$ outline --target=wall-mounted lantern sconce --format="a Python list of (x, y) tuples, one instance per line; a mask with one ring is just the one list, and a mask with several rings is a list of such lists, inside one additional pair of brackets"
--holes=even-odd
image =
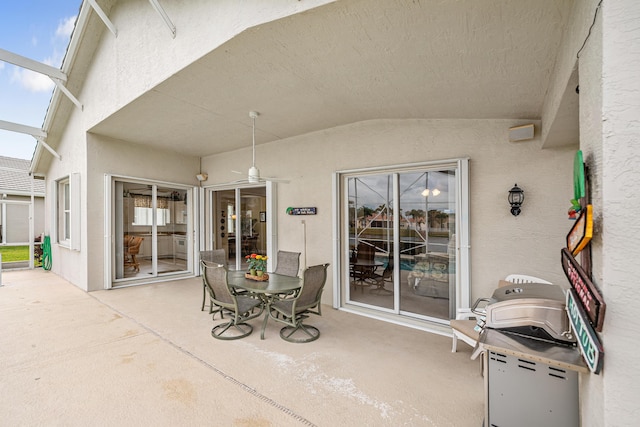
[(508, 199), (511, 206), (511, 215), (518, 216), (522, 210), (520, 208), (524, 200), (524, 191), (518, 187), (516, 183), (509, 192)]

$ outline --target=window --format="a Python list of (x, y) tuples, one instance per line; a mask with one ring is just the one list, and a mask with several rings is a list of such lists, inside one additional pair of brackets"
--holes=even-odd
[(76, 251), (80, 251), (81, 232), (80, 215), (81, 210), (80, 199), (81, 182), (79, 173), (74, 173), (55, 182), (54, 192), (55, 194), (54, 200), (55, 206), (54, 211), (56, 215), (54, 223), (56, 229), (54, 234), (58, 243), (71, 249)]
[(57, 229), (57, 242), (69, 247), (71, 236), (71, 207), (70, 184), (69, 178), (67, 177), (57, 182)]
[[(134, 219), (132, 225), (137, 226), (149, 226), (153, 225), (153, 208), (141, 207), (134, 207)], [(170, 209), (162, 209), (158, 208), (156, 214), (156, 220), (157, 226), (165, 226), (170, 224)]]

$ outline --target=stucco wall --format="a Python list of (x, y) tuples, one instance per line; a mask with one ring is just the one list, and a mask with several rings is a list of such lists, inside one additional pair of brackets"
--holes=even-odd
[[(605, 348), (605, 363), (603, 376), (596, 386), (604, 391), (604, 423), (595, 425), (637, 425), (640, 393), (640, 370), (638, 366), (637, 331), (635, 327), (640, 301), (640, 288), (637, 282), (640, 275), (640, 267), (637, 260), (640, 256), (640, 249), (637, 243), (640, 227), (633, 214), (637, 209), (640, 192), (640, 151), (637, 144), (640, 139), (640, 105), (639, 101), (640, 85), (638, 74), (640, 67), (640, 6), (634, 0), (624, 0), (613, 2), (603, 2), (601, 24), (602, 28), (601, 97), (602, 109), (600, 117), (593, 117), (603, 130), (594, 151), (600, 151), (601, 161), (596, 174), (599, 178), (593, 201), (603, 208), (598, 229), (602, 239), (594, 243), (594, 251), (598, 264), (596, 278), (604, 293), (608, 308), (602, 335)], [(594, 43), (594, 50), (601, 47)], [(595, 62), (591, 68), (597, 68)]]
[[(88, 290), (87, 275), (88, 253), (85, 249), (88, 240), (86, 210), (87, 212), (86, 197), (87, 170), (86, 161), (87, 152), (83, 129), (83, 122), (81, 114), (78, 110), (74, 110), (62, 135), (56, 149), (62, 160), (53, 159), (46, 174), (47, 186), (45, 225), (45, 234), (50, 235), (52, 264), (51, 271), (59, 275), (84, 290)], [(57, 244), (57, 237), (55, 233), (55, 209), (56, 203), (54, 190), (57, 180), (67, 178), (74, 173), (80, 173), (80, 186), (81, 210), (79, 214), (80, 222), (80, 251), (76, 251), (64, 246)]]
[[(141, 178), (186, 185), (197, 185), (196, 175), (199, 170), (199, 158), (184, 156), (174, 152), (165, 152), (158, 150), (151, 150), (147, 147), (111, 139), (96, 135), (88, 134), (87, 138), (88, 144), (88, 178), (87, 211), (88, 215), (87, 222), (91, 238), (87, 243), (91, 261), (88, 270), (88, 290), (94, 290), (103, 289), (105, 273), (103, 260), (111, 254), (105, 252), (104, 228), (105, 218), (105, 174), (117, 175), (135, 178)], [(95, 230), (101, 230), (100, 236)]]
[(98, 48), (91, 52), (93, 64), (99, 64), (87, 76), (83, 87), (91, 87), (100, 96), (83, 96), (78, 98), (90, 100), (85, 109), (85, 119), (88, 129), (161, 82), (246, 29), (254, 26), (332, 2), (327, 0), (285, 1), (273, 1), (267, 2), (254, 0), (241, 2), (193, 0), (188, 8), (179, 2), (163, 2), (162, 6), (179, 32), (179, 37), (172, 38), (169, 28), (148, 1), (119, 1), (108, 9), (109, 18), (117, 28), (117, 37), (105, 29)]
[[(489, 296), (500, 279), (511, 273), (530, 274), (546, 278), (555, 283), (567, 285), (560, 264), (560, 253), (570, 223), (566, 218), (572, 191), (572, 160), (576, 147), (541, 151), (539, 139), (518, 143), (508, 143), (508, 129), (515, 122), (503, 120), (373, 120), (257, 146), (257, 163), (262, 175), (290, 179), (290, 184), (278, 184), (278, 236), (280, 248), (303, 250), (300, 218), (284, 215), (287, 206), (318, 206), (318, 214), (306, 218), (307, 265), (333, 261), (333, 247), (331, 218), (334, 201), (332, 197), (332, 175), (334, 171), (465, 157), (470, 156), (471, 256), (472, 299), (483, 296)], [(245, 170), (250, 165), (251, 153), (243, 150), (203, 159), (203, 171), (209, 173), (208, 185), (237, 179), (230, 169)], [(524, 189), (526, 197), (521, 216), (511, 216), (507, 197), (508, 191), (516, 182)], [(329, 304), (332, 296), (329, 284), (322, 299)]]

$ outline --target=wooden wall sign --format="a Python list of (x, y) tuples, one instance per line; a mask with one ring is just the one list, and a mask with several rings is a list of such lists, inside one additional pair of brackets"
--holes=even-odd
[(595, 332), (589, 323), (585, 312), (582, 308), (580, 302), (577, 298), (577, 292), (573, 289), (568, 289), (566, 297), (566, 304), (568, 316), (571, 323), (572, 327), (576, 334), (577, 342), (584, 359), (591, 371), (596, 374), (600, 372), (602, 365), (602, 361), (604, 354), (602, 346)]
[(288, 207), (285, 212), (289, 215), (316, 215), (317, 213), (317, 208), (315, 207), (300, 207), (296, 208), (292, 207)]
[(575, 256), (583, 249), (584, 249), (591, 239), (593, 234), (593, 209), (592, 205), (588, 205), (582, 209), (574, 225), (566, 238), (567, 243), (567, 247), (571, 253)]
[(566, 247), (561, 250), (562, 265), (563, 269), (572, 287), (576, 293), (576, 297), (587, 315), (590, 323), (598, 332), (602, 331), (606, 306), (604, 299), (596, 287), (591, 281), (583, 269)]

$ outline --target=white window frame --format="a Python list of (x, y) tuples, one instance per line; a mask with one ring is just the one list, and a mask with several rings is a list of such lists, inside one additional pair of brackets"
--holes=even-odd
[(454, 166), (457, 171), (456, 187), (457, 185), (457, 205), (460, 210), (456, 216), (456, 258), (458, 266), (455, 288), (455, 301), (450, 302), (455, 305), (455, 311), (461, 308), (468, 308), (470, 304), (471, 279), (470, 274), (470, 253), (469, 198), (469, 158), (464, 157), (427, 162), (337, 171), (333, 175), (333, 215), (332, 222), (334, 246), (333, 271), (333, 308), (356, 313), (433, 332), (438, 331), (436, 323), (432, 328), (427, 321), (425, 324), (411, 323), (408, 319), (389, 318), (376, 313), (367, 313), (352, 309), (344, 305), (341, 293), (344, 283), (348, 283), (348, 269), (341, 267), (344, 265), (348, 266), (348, 254), (342, 251), (342, 229), (344, 225), (341, 221), (343, 214), (341, 210), (346, 210), (347, 201), (341, 199), (345, 196), (342, 186), (343, 177), (352, 173), (374, 172), (438, 166)]
[(81, 195), (80, 191), (81, 187), (80, 173), (73, 173), (54, 181), (54, 208), (53, 210), (55, 217), (53, 222), (55, 230), (55, 241), (60, 245), (76, 251), (80, 251), (81, 232), (80, 215), (81, 208), (80, 199)]
[(55, 182), (55, 213), (56, 235), (55, 233), (56, 242), (61, 245), (67, 247), (71, 247), (71, 205), (70, 182), (69, 175), (56, 181)]

